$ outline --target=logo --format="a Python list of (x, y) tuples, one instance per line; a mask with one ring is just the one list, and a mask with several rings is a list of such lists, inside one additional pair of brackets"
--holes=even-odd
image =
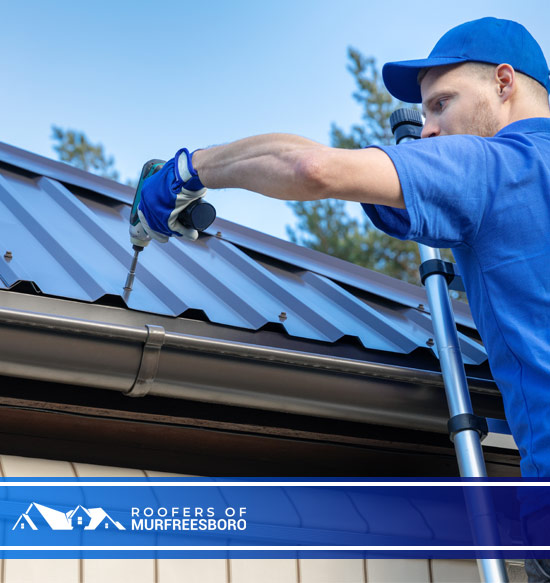
[(87, 509), (80, 505), (67, 513), (33, 502), (24, 513), (20, 515), (12, 530), (37, 530), (41, 529), (62, 530), (126, 530), (124, 526), (119, 522), (114, 520), (101, 508), (91, 508)]

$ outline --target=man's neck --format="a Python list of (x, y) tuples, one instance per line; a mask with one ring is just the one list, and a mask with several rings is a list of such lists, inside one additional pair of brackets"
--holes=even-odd
[(535, 106), (531, 105), (527, 106), (523, 106), (518, 104), (510, 113), (510, 119), (507, 125), (515, 121), (519, 121), (523, 119), (538, 118), (550, 118), (550, 108), (548, 104), (544, 105), (539, 105)]

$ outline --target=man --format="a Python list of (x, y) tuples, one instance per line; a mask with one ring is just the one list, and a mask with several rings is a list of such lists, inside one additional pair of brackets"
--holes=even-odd
[(294, 135), (274, 134), (254, 137), (191, 153), (183, 149), (156, 175), (145, 182), (140, 210), (142, 222), (152, 236), (164, 241), (171, 235), (196, 236), (180, 227), (175, 218), (185, 206), (208, 188), (242, 187), (272, 197), (289, 200), (341, 199), (360, 202), (377, 227), (398, 238), (415, 240), (434, 247), (451, 247), (462, 273), (475, 322), (487, 348), (491, 369), (503, 396), (507, 418), (520, 451), (523, 476), (550, 478), (550, 111), (548, 103), (549, 69), (540, 47), (526, 29), (515, 22), (486, 18), (457, 26), (442, 37), (427, 59), (386, 64), (382, 72), (387, 89), (400, 100), (421, 104), (426, 119), (422, 134), (423, 140), (396, 146), (349, 150), (330, 148)]

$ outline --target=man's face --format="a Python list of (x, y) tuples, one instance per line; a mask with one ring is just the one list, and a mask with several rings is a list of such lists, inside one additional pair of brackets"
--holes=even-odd
[(422, 138), (458, 134), (468, 134), (486, 137), (492, 136), (499, 131), (501, 125), (498, 117), (500, 100), (498, 99), (496, 85), (489, 79), (484, 79), (477, 75), (466, 65), (455, 65), (430, 68), (421, 82), (422, 108), (426, 119), (422, 133)]

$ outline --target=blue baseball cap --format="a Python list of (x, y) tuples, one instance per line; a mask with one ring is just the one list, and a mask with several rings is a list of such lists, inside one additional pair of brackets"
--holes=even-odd
[(426, 68), (474, 61), (495, 64), (507, 63), (516, 70), (533, 78), (550, 91), (550, 81), (548, 65), (539, 44), (525, 28), (517, 22), (489, 17), (464, 23), (448, 31), (439, 41), (426, 59), (393, 62), (385, 64), (382, 71), (383, 79), (387, 89), (396, 98), (409, 103), (421, 103), (422, 99), (417, 77), (421, 69)]

